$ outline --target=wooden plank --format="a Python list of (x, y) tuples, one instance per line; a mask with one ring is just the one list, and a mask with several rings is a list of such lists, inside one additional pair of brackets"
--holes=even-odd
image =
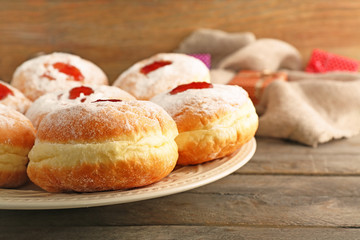
[(226, 240), (256, 239), (260, 239), (264, 240), (271, 239), (283, 240), (324, 239), (330, 240), (335, 239), (341, 239), (352, 240), (359, 239), (360, 229), (318, 228), (266, 228), (258, 227), (254, 228), (248, 227), (216, 226), (205, 227), (199, 226), (143, 226), (113, 227), (72, 227), (64, 228), (60, 227), (32, 228), (24, 227), (8, 228), (0, 227), (0, 239), (15, 239), (19, 240), (24, 239), (79, 239), (96, 240), (100, 239), (104, 240), (109, 239), (149, 239), (151, 235), (151, 239), (189, 239), (193, 240), (212, 239)]
[(252, 31), (259, 38), (275, 38), (286, 41), (298, 48), (306, 63), (312, 48), (320, 48), (349, 57), (360, 59), (360, 34), (357, 30), (360, 23), (360, 18), (352, 17), (360, 15), (360, 3), (356, 1), (346, 0), (328, 2), (320, 0), (286, 1), (270, 1), (263, 0), (249, 1), (243, 0), (237, 1), (233, 0), (219, 1), (213, 0), (205, 1), (150, 1), (146, 0), (118, 1), (99, 0), (95, 1), (12, 1), (0, 0), (0, 54), (1, 58), (0, 71), (0, 78), (10, 82), (12, 74), (17, 66), (36, 52), (66, 51), (75, 53), (96, 63), (105, 70), (111, 80), (115, 79), (118, 75), (136, 61), (159, 52), (168, 52), (174, 50), (182, 40), (197, 28), (210, 28), (219, 29), (229, 32), (239, 32)]
[(159, 225), (188, 225), (211, 226), (254, 226), (279, 227), (296, 226), (319, 227), (360, 227), (360, 177), (322, 176), (294, 176), (244, 175), (234, 174), (211, 184), (184, 193), (156, 199), (119, 205), (82, 209), (35, 211), (0, 211), (0, 220), (2, 227), (27, 226), (31, 227), (52, 226), (104, 226)]
[(253, 158), (243, 167), (237, 171), (238, 173), (251, 174), (292, 174), (315, 175), (360, 175), (360, 136), (356, 136), (348, 139), (338, 140), (320, 145), (316, 148), (305, 146), (299, 144), (278, 139), (262, 138), (257, 138), (257, 149)]

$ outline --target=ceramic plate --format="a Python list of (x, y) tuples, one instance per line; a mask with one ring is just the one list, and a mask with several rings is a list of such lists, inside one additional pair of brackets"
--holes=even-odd
[(89, 193), (48, 193), (34, 185), (30, 184), (18, 189), (0, 189), (0, 209), (62, 209), (100, 206), (118, 204), (132, 202), (149, 199), (165, 196), (185, 191), (196, 188), (215, 181), (228, 175), (240, 168), (251, 159), (256, 149), (256, 142), (254, 138), (237, 151), (231, 155), (223, 158), (206, 163), (194, 166), (189, 166), (178, 168), (165, 178), (159, 182), (148, 186), (134, 189), (118, 191), (112, 191)]

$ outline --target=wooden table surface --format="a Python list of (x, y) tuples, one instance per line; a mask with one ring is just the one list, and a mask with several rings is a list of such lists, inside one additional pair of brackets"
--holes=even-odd
[(360, 239), (360, 136), (348, 139), (335, 141), (312, 148), (276, 139), (257, 138), (257, 149), (255, 155), (246, 165), (230, 175), (210, 184), (186, 192), (159, 198), (124, 204), (89, 208), (54, 210), (0, 210), (0, 239)]

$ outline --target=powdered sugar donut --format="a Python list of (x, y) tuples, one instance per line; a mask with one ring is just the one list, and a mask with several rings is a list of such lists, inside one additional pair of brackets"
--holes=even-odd
[(17, 89), (5, 82), (0, 80), (0, 104), (2, 104), (12, 108), (24, 114), (33, 102), (28, 99), (28, 98), (24, 96), (24, 94)]
[(150, 100), (161, 106), (172, 116), (176, 123), (180, 134), (175, 138), (179, 151), (179, 157), (178, 164), (183, 165), (196, 164), (201, 163), (225, 156), (232, 153), (254, 136), (258, 125), (258, 118), (254, 107), (245, 90), (240, 87), (236, 86), (202, 83), (198, 82), (189, 84), (181, 85), (169, 92), (160, 94)]
[(126, 92), (116, 87), (108, 86), (104, 85), (98, 86), (88, 86), (83, 85), (65, 90), (58, 91), (46, 94), (38, 98), (26, 112), (26, 116), (30, 119), (36, 129), (39, 125), (44, 116), (48, 114), (53, 111), (71, 106), (73, 105), (95, 101), (99, 99), (113, 99), (132, 100), (136, 100), (133, 96)]
[(28, 158), (27, 156), (34, 143), (35, 135), (35, 130), (30, 121), (21, 113), (9, 107), (0, 104), (0, 187), (7, 188), (14, 188), (23, 185), (27, 180), (26, 167), (28, 162)]
[(160, 180), (171, 172), (175, 166), (178, 155), (177, 146), (174, 139), (178, 133), (175, 122), (161, 107), (148, 101), (122, 101), (114, 100), (99, 100), (95, 102), (80, 104), (52, 112), (45, 117), (38, 128), (36, 142), (29, 155), (28, 176), (33, 182), (45, 190), (52, 192), (66, 192), (70, 191), (87, 192), (122, 189), (144, 186)]
[(102, 70), (92, 62), (83, 59), (78, 56), (66, 53), (51, 53), (53, 54), (43, 55), (29, 60), (20, 65), (16, 70), (11, 81), (11, 85), (19, 89), (26, 96), (33, 101), (42, 95), (62, 89), (78, 86), (82, 84), (108, 85), (108, 79)]
[(147, 100), (160, 93), (171, 89), (181, 84), (193, 82), (210, 82), (210, 77), (209, 70), (203, 62), (194, 57), (178, 53), (161, 53), (141, 61), (135, 64), (119, 76), (113, 84), (114, 85), (130, 93), (138, 99)]

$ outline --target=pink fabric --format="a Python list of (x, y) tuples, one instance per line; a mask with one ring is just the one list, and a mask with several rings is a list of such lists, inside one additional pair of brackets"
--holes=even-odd
[(207, 53), (199, 53), (195, 54), (187, 54), (194, 57), (200, 60), (210, 69), (211, 67), (211, 55)]

